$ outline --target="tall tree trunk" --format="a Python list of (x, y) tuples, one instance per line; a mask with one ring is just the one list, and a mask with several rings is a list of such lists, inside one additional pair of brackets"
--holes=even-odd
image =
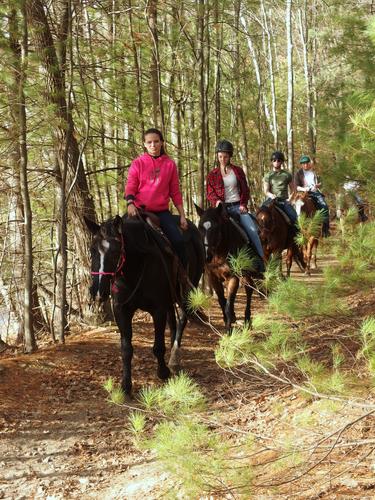
[(58, 168), (58, 176), (61, 182), (65, 162), (67, 162), (67, 199), (69, 199), (69, 208), (75, 240), (75, 250), (80, 262), (78, 270), (81, 296), (85, 298), (84, 302), (89, 303), (89, 297), (88, 292), (90, 280), (88, 270), (90, 265), (89, 258), (90, 236), (86, 228), (83, 215), (95, 220), (95, 213), (93, 201), (88, 189), (87, 181), (83, 166), (82, 157), (74, 132), (74, 125), (72, 116), (67, 104), (65, 87), (64, 68), (59, 63), (50, 27), (47, 18), (44, 5), (41, 0), (26, 0), (27, 17), (32, 29), (32, 37), (37, 51), (45, 71), (46, 85), (46, 99), (53, 107), (56, 119), (56, 125), (53, 130), (54, 146)]
[(269, 74), (271, 92), (272, 104), (272, 119), (273, 143), (274, 149), (278, 149), (278, 128), (276, 108), (276, 92), (275, 88), (274, 67), (272, 47), (271, 40), (271, 33), (269, 27), (268, 19), (268, 15), (264, 4), (264, 0), (261, 0), (261, 5), (263, 17), (264, 28), (267, 38), (267, 47)]
[[(311, 46), (314, 47), (315, 39), (312, 45), (309, 39), (309, 29), (307, 17), (308, 8), (307, 1), (305, 0), (302, 8), (298, 8), (298, 13), (299, 29), (303, 53), (304, 71), (306, 90), (307, 125), (307, 129), (309, 140), (309, 144), (310, 154), (313, 159), (315, 159), (316, 153), (316, 136), (315, 115), (314, 94), (312, 73), (313, 74), (309, 56)], [(315, 17), (315, 4), (312, 6), (314, 19)]]
[(129, 9), (129, 22), (130, 32), (132, 43), (133, 58), (135, 71), (135, 76), (137, 101), (137, 105), (138, 117), (140, 121), (141, 132), (142, 138), (145, 130), (143, 112), (143, 94), (141, 82), (142, 75), (141, 68), (140, 48), (139, 44), (137, 45), (134, 33), (133, 23), (132, 6), (132, 1), (130, 0), (128, 1)]
[(292, 0), (286, 0), (286, 22), (287, 44), (288, 81), (287, 111), (286, 121), (287, 135), (288, 164), (288, 168), (293, 174), (294, 170), (294, 152), (293, 129), (293, 112), (294, 92), (293, 69), (293, 50), (292, 31), (291, 20)]
[[(20, 1), (20, 14), (12, 7), (9, 24), (10, 46), (13, 56), (14, 93), (13, 98), (14, 121), (13, 125), (14, 133), (14, 182), (14, 193), (16, 203), (14, 222), (16, 231), (13, 240), (18, 250), (18, 261), (13, 271), (20, 274), (17, 279), (17, 313), (20, 320), (21, 332), (24, 342), (25, 352), (34, 352), (37, 347), (34, 333), (33, 310), (33, 265), (32, 242), (32, 221), (27, 174), (27, 148), (25, 98), (24, 88), (26, 76), (28, 41), (25, 7), (24, 2)], [(18, 217), (23, 221), (22, 227), (19, 226)]]
[(264, 85), (258, 60), (257, 53), (254, 46), (251, 36), (252, 36), (249, 32), (248, 25), (246, 19), (242, 13), (240, 19), (242, 25), (247, 33), (247, 43), (252, 60), (259, 92), (260, 99), (260, 103), (262, 107), (263, 113), (273, 137), (274, 137), (275, 131), (274, 133), (273, 123), (271, 119), (267, 97), (264, 91)]
[(204, 48), (205, 42), (205, 30), (204, 26), (205, 16), (205, 0), (198, 0), (197, 6), (198, 12), (197, 12), (198, 52), (199, 76), (199, 92), (200, 96), (199, 101), (200, 119), (199, 134), (198, 157), (198, 183), (197, 187), (198, 193), (198, 202), (199, 206), (203, 207), (205, 202), (205, 192), (204, 188), (205, 178), (206, 156), (205, 157), (206, 147), (206, 97), (205, 74), (205, 52)]
[(162, 95), (161, 76), (158, 35), (157, 24), (157, 0), (150, 0), (148, 5), (147, 14), (147, 21), (151, 35), (152, 51), (152, 60), (150, 69), (152, 93), (153, 113), (155, 125), (161, 129), (164, 134), (165, 129), (165, 125), (163, 105)]
[(33, 256), (32, 233), (32, 215), (29, 192), (27, 168), (28, 161), (27, 146), (26, 101), (25, 103), (24, 83), (26, 78), (26, 74), (28, 51), (28, 35), (25, 5), (25, 1), (21, 0), (22, 21), (21, 38), (21, 54), (19, 69), (20, 69), (18, 87), (19, 113), (19, 134), (20, 156), (20, 171), (21, 191), (23, 204), (24, 218), (25, 252), (25, 279), (24, 302), (24, 328), (25, 348), (26, 352), (32, 352), (36, 350), (36, 342), (34, 333), (33, 300), (34, 295), (33, 274)]

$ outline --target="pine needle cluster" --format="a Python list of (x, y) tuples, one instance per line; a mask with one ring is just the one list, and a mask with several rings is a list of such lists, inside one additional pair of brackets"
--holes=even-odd
[(298, 320), (316, 315), (332, 315), (337, 313), (346, 314), (344, 306), (338, 299), (329, 283), (319, 288), (307, 284), (303, 282), (299, 282), (291, 279), (287, 279), (280, 283), (279, 285), (269, 297), (269, 305), (271, 309), (279, 314), (286, 315), (292, 319)]
[(215, 358), (220, 367), (231, 368), (247, 364), (251, 365), (254, 359), (258, 360), (263, 366), (272, 367), (277, 363), (281, 361), (288, 362), (294, 359), (298, 354), (304, 350), (304, 345), (298, 332), (291, 329), (286, 322), (276, 320), (265, 314), (259, 314), (254, 317), (251, 331), (248, 324), (241, 328), (234, 328), (231, 335), (222, 337), (215, 351)]
[(115, 383), (114, 379), (110, 376), (103, 385), (103, 387), (106, 391), (108, 394), (108, 398), (110, 402), (116, 405), (120, 405), (124, 404), (125, 400), (125, 395), (121, 387)]
[(375, 317), (367, 317), (362, 323), (360, 330), (360, 336), (362, 347), (359, 354), (365, 358), (367, 362), (368, 369), (375, 382)]
[[(134, 438), (134, 444), (139, 448), (153, 451), (157, 458), (173, 480), (174, 494), (182, 494), (188, 498), (198, 498), (200, 495), (239, 489), (249, 493), (252, 482), (252, 470), (248, 463), (239, 457), (240, 453), (247, 454), (252, 446), (253, 440), (245, 440), (238, 451), (232, 443), (202, 421), (201, 414), (206, 407), (206, 400), (196, 383), (185, 374), (181, 373), (161, 387), (146, 387), (140, 393), (139, 402), (143, 410), (133, 411), (129, 417), (129, 429)], [(233, 467), (234, 458), (237, 466)]]
[(205, 294), (200, 288), (195, 288), (189, 292), (187, 302), (187, 306), (189, 311), (194, 313), (200, 311), (198, 310), (208, 311), (212, 304), (212, 296)]
[(281, 282), (282, 282), (283, 278), (281, 270), (281, 257), (277, 255), (273, 256), (273, 254), (266, 265), (266, 269), (264, 273), (262, 282), (262, 286), (266, 293), (269, 294), (276, 289)]
[(338, 264), (334, 266), (326, 268), (324, 272), (326, 282), (328, 282), (337, 295), (344, 294), (351, 290), (362, 289), (372, 286), (375, 280), (375, 222), (369, 222), (365, 224), (356, 224), (351, 234), (346, 233), (345, 238), (340, 241), (340, 246), (335, 249), (338, 257)]
[(229, 265), (232, 272), (237, 276), (241, 278), (248, 271), (256, 271), (257, 257), (251, 251), (249, 247), (241, 247), (236, 254), (230, 254), (228, 258)]
[(302, 246), (307, 245), (307, 244), (311, 237), (317, 238), (321, 235), (321, 230), (324, 218), (324, 210), (317, 210), (313, 216), (314, 217), (309, 217), (302, 212), (298, 218), (298, 226), (299, 230), (298, 234), (295, 238), (297, 245)]

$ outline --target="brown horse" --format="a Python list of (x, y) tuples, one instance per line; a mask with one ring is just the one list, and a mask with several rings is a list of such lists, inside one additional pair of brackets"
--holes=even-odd
[(277, 207), (277, 201), (273, 200), (268, 206), (262, 206), (257, 212), (256, 216), (260, 231), (260, 237), (264, 250), (265, 260), (268, 261), (271, 255), (281, 255), (283, 250), (287, 249), (286, 256), (286, 260), (287, 276), (289, 277), (292, 264), (293, 258), (301, 270), (304, 271), (306, 266), (302, 252), (294, 241), (295, 233), (291, 225), (287, 222), (286, 218), (281, 209)]
[[(256, 283), (261, 278), (261, 274), (255, 270), (249, 270), (245, 271), (241, 279), (233, 272), (229, 263), (229, 259), (230, 255), (236, 255), (240, 249), (248, 246), (246, 234), (231, 220), (223, 204), (219, 204), (218, 208), (209, 208), (205, 210), (196, 205), (195, 206), (200, 219), (198, 227), (201, 235), (205, 250), (206, 257), (205, 270), (208, 276), (210, 284), (216, 293), (220, 307), (221, 307), (227, 332), (231, 333), (232, 325), (236, 320), (236, 316), (234, 310), (234, 305), (240, 282), (245, 285), (246, 298), (245, 317), (245, 321), (250, 324), (251, 322), (251, 303), (253, 291), (256, 287)], [(227, 297), (225, 297), (224, 288), (224, 283), (226, 286)]]
[[(317, 210), (314, 202), (307, 192), (294, 192), (291, 198), (291, 202), (295, 207), (298, 216), (303, 213), (309, 218), (313, 218)], [(317, 269), (317, 249), (319, 241), (319, 237), (315, 235), (308, 235), (306, 243), (302, 245), (302, 250), (306, 264), (305, 274), (310, 275), (311, 273), (311, 261), (314, 256), (314, 268)], [(319, 236), (321, 236), (322, 232), (321, 230)]]

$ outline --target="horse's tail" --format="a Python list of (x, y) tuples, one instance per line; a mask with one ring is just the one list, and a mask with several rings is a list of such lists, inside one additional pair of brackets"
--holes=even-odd
[(294, 241), (292, 245), (293, 256), (295, 261), (299, 267), (301, 271), (305, 271), (306, 267), (306, 263), (304, 257), (303, 252), (300, 246), (298, 246)]

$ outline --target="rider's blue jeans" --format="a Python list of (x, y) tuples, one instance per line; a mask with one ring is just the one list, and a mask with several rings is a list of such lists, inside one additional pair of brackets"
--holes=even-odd
[(253, 220), (249, 213), (240, 213), (240, 203), (230, 206), (226, 206), (227, 212), (236, 219), (239, 215), (241, 225), (245, 231), (250, 241), (253, 245), (259, 256), (264, 257), (263, 248), (259, 237), (257, 228), (256, 224)]
[(169, 210), (158, 212), (153, 212), (159, 217), (160, 221), (160, 225), (162, 230), (167, 237), (185, 269), (187, 268), (187, 254), (184, 239), (182, 233), (178, 227), (175, 219)]
[(317, 209), (319, 210), (323, 210), (324, 220), (325, 223), (329, 222), (329, 209), (324, 197), (321, 192), (309, 192), (309, 195), (313, 200)]
[[(289, 218), (292, 224), (296, 225), (298, 217), (298, 216), (293, 206), (286, 200), (282, 200), (278, 198), (276, 202), (278, 207), (280, 207), (286, 214)], [(267, 198), (263, 204), (264, 206), (268, 206), (273, 200), (271, 198)]]

